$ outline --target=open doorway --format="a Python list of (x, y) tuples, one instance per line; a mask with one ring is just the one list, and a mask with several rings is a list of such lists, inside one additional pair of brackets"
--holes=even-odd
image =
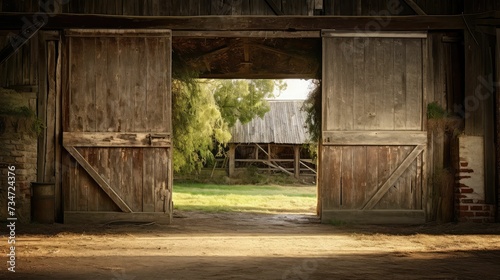
[[(312, 80), (289, 79), (285, 80), (217, 80), (197, 79), (198, 86), (203, 88), (190, 97), (203, 100), (203, 102), (193, 101), (190, 108), (197, 112), (187, 113), (182, 97), (177, 101), (175, 89), (173, 90), (174, 124), (176, 117), (176, 107), (182, 107), (182, 115), (184, 126), (178, 128), (177, 135), (174, 128), (174, 139), (184, 139), (176, 146), (174, 141), (174, 169), (178, 171), (174, 176), (174, 186), (173, 197), (175, 209), (179, 211), (236, 212), (315, 214), (316, 210), (316, 171), (315, 146), (311, 141), (305, 124), (306, 114), (304, 102), (315, 85)], [(223, 133), (229, 133), (229, 138), (224, 139), (224, 144), (218, 141)], [(177, 150), (179, 159), (175, 158), (175, 147)], [(202, 143), (200, 134), (207, 139)], [(190, 152), (196, 146), (197, 152)], [(185, 166), (175, 166), (176, 162)], [(204, 153), (210, 149), (211, 154)], [(203, 107), (196, 109), (199, 104)]]

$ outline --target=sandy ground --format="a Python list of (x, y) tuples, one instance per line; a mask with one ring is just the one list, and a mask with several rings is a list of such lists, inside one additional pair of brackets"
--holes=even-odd
[(8, 250), (7, 239), (3, 229), (1, 241), (1, 255), (4, 259), (0, 279), (104, 279), (123, 280), (156, 279), (396, 279), (500, 279), (500, 224), (459, 224), (404, 226), (391, 226), (321, 225), (315, 216), (284, 214), (275, 215), (240, 213), (211, 214), (196, 212), (177, 212), (174, 223), (170, 225), (144, 224), (116, 224), (72, 227), (67, 225), (18, 225), (16, 232), (16, 273), (8, 272), (6, 263)]

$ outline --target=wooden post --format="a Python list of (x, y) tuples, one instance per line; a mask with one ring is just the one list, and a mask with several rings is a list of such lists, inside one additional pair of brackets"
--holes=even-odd
[(236, 147), (234, 143), (230, 143), (229, 146), (229, 177), (231, 177), (234, 175), (235, 169), (235, 149)]
[(294, 145), (294, 170), (295, 178), (298, 179), (299, 179), (300, 175), (300, 148), (298, 145)]

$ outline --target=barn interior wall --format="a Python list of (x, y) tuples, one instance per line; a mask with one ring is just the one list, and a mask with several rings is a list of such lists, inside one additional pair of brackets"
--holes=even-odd
[[(31, 122), (24, 118), (20, 118), (9, 116), (0, 116), (0, 161), (1, 173), (4, 178), (8, 177), (8, 166), (15, 166), (16, 190), (16, 212), (18, 219), (22, 222), (26, 222), (30, 221), (30, 201), (31, 197), (30, 192), (30, 183), (36, 181), (37, 175), (37, 138), (31, 131)], [(24, 45), (14, 54), (0, 66), (0, 88), (5, 88), (12, 89), (22, 94), (24, 98), (24, 105), (36, 112), (37, 108), (38, 74), (38, 65), (37, 61), (38, 49), (38, 39), (35, 37)], [(11, 43), (9, 35), (14, 33), (10, 31), (0, 31), (0, 46), (2, 47)], [(8, 188), (6, 184), (2, 184), (0, 191), (0, 201), (7, 201)], [(0, 219), (4, 220), (7, 216), (7, 207), (3, 207), (0, 211)]]
[[(19, 1), (15, 0), (2, 0), (0, 4), (1, 11), (8, 12), (36, 12), (44, 9), (39, 6), (47, 6), (54, 3), (57, 11), (65, 13), (80, 13), (126, 15), (163, 16), (186, 16), (209, 15), (353, 15), (383, 15), (387, 13), (401, 15), (413, 15), (417, 13), (403, 0), (355, 0), (351, 1), (337, 0), (298, 0), (294, 1), (284, 0), (212, 0), (208, 1), (192, 0), (77, 0), (70, 1), (64, 0), (47, 0), (39, 2), (38, 0)], [(464, 8), (465, 1), (470, 9), (475, 11), (490, 10), (494, 7), (498, 7), (494, 0), (442, 0), (438, 1), (430, 0), (413, 0), (426, 14), (434, 15), (439, 14), (461, 14)]]
[[(457, 172), (458, 160), (456, 145), (458, 131), (463, 130), (463, 119), (454, 117), (442, 119), (428, 119), (428, 159), (427, 164), (429, 176), (428, 182), (432, 212), (428, 214), (428, 219), (443, 222), (449, 222), (454, 220), (455, 187), (454, 179)], [(436, 103), (447, 111), (452, 112), (454, 107), (462, 103), (463, 95), (463, 82), (462, 41), (462, 34), (455, 32), (431, 32), (428, 40), (429, 62), (429, 76), (432, 82), (427, 93), (427, 103)]]
[[(475, 136), (480, 137), (484, 140), (483, 158), (473, 160), (484, 160), (482, 165), (483, 170), (475, 170), (484, 176), (483, 185), (474, 187), (474, 192), (484, 193), (484, 203), (489, 204), (494, 204), (496, 199), (497, 186), (496, 173), (496, 164), (495, 147), (495, 70), (494, 59), (496, 55), (496, 37), (494, 33), (485, 33), (484, 30), (474, 29), (464, 31), (465, 57), (464, 101), (463, 105), (454, 109), (455, 112), (465, 119), (465, 127), (464, 134), (467, 136)], [(482, 5), (471, 6), (469, 2), (465, 7), (471, 11), (480, 11), (494, 7), (494, 2), (483, 1), (478, 1)], [(457, 208), (464, 207), (464, 198), (460, 199), (460, 184), (457, 184)]]

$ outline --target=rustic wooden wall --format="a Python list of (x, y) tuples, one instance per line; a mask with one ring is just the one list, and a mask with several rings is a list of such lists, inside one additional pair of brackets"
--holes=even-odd
[[(38, 74), (37, 70), (38, 64), (37, 57), (38, 59), (38, 39), (35, 37), (19, 49), (17, 53), (12, 56), (4, 63), (0, 67), (0, 87), (11, 87), (22, 89), (22, 91), (33, 91), (29, 86), (36, 86), (38, 83)], [(1, 31), (0, 36), (0, 48), (10, 43), (9, 34), (16, 34), (15, 32), (5, 31)], [(24, 86), (20, 88), (19, 86)]]
[[(111, 200), (99, 179), (99, 175), (128, 206), (132, 212), (170, 212), (171, 190), (171, 150), (167, 147), (154, 147), (152, 138), (144, 139), (123, 146), (112, 140), (126, 140), (136, 137), (137, 133), (161, 134), (170, 137), (171, 127), (170, 66), (171, 39), (160, 31), (156, 34), (151, 31), (140, 33), (133, 31), (99, 31), (72, 32), (67, 30), (67, 46), (64, 75), (67, 79), (63, 84), (63, 145), (72, 154), (63, 153), (64, 173), (63, 180), (65, 211), (119, 211), (115, 200)], [(92, 139), (106, 139), (92, 145), (81, 144), (85, 135)], [(107, 133), (119, 133), (111, 137), (103, 136)], [(81, 158), (74, 157), (77, 151), (81, 154)], [(89, 168), (95, 169), (95, 173), (90, 173)]]
[(321, 149), (320, 178), (320, 191), (322, 195), (322, 221), (333, 216), (343, 219), (346, 210), (363, 210), (359, 217), (367, 215), (365, 222), (378, 214), (380, 219), (389, 218), (386, 212), (374, 214), (373, 210), (394, 210), (413, 213), (397, 222), (408, 222), (409, 216), (420, 213), (423, 221), (427, 190), (424, 183), (426, 174), (423, 170), (426, 138), (425, 132), (425, 75), (427, 52), (425, 34), (386, 34), (379, 36), (373, 34), (367, 38), (355, 38), (351, 35), (324, 32), (328, 37), (324, 37), (323, 76), (323, 145)]
[[(350, 1), (340, 0), (270, 0), (270, 5), (264, 0), (213, 0), (209, 1), (193, 0), (76, 0), (69, 1), (57, 0), (45, 0), (42, 4), (53, 1), (60, 3), (70, 2), (61, 6), (61, 12), (68, 13), (89, 13), (102, 14), (125, 15), (172, 16), (219, 15), (346, 15), (372, 15), (388, 13), (402, 15), (414, 15), (415, 11), (402, 0), (354, 0)], [(497, 7), (494, 0), (442, 0), (438, 1), (432, 0), (414, 0), (426, 14), (460, 14), (463, 10), (464, 1), (473, 7), (476, 11), (480, 11)], [(18, 12), (22, 11), (35, 12), (41, 10), (37, 0), (20, 1), (14, 0), (2, 0), (0, 4), (1, 11)], [(392, 7), (397, 7), (397, 13)]]

